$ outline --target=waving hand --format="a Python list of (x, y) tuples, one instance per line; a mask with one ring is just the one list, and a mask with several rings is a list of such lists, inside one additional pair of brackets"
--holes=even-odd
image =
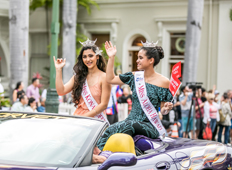
[(116, 55), (117, 49), (116, 51), (116, 46), (113, 46), (111, 42), (109, 41), (110, 42), (106, 41), (105, 46), (106, 52), (109, 57), (110, 58), (114, 57)]

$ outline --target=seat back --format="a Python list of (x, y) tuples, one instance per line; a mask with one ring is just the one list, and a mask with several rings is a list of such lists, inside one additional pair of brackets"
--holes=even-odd
[(135, 142), (135, 146), (140, 149), (140, 150), (144, 152), (145, 151), (150, 149), (154, 149), (153, 143), (149, 140), (147, 139), (141, 138), (139, 139)]

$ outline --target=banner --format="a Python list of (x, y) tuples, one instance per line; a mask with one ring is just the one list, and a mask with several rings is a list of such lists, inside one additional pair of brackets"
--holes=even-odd
[(170, 82), (169, 89), (173, 97), (175, 96), (178, 90), (181, 85), (181, 83), (179, 79), (177, 79), (181, 77), (181, 62), (179, 62), (175, 64), (172, 69), (171, 78)]

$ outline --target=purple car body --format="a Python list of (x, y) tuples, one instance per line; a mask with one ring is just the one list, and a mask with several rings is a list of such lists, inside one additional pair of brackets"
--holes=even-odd
[[(88, 122), (81, 125), (86, 126), (87, 125), (95, 131), (89, 133), (89, 137), (85, 134), (87, 140), (82, 142), (83, 144), (81, 148), (78, 148), (78, 152), (77, 156), (73, 156), (70, 164), (52, 165), (50, 161), (43, 163), (33, 165), (30, 161), (27, 165), (25, 158), (23, 163), (18, 160), (4, 160), (4, 155), (9, 156), (6, 154), (0, 154), (0, 170), (57, 170), (103, 170), (107, 169), (114, 170), (124, 169), (139, 170), (156, 170), (160, 169), (167, 170), (184, 170), (189, 169), (193, 170), (197, 169), (214, 169), (227, 170), (232, 168), (232, 160), (231, 155), (232, 151), (231, 147), (214, 141), (198, 140), (194, 140), (182, 138), (171, 138), (167, 137), (162, 141), (158, 139), (151, 139), (144, 137), (148, 143), (152, 143), (152, 147), (149, 149), (141, 152), (140, 148), (135, 149), (141, 154), (137, 156), (130, 153), (114, 153), (102, 164), (91, 164), (93, 149), (97, 141), (107, 126), (106, 123), (92, 118), (88, 118), (73, 116), (68, 116), (52, 114), (39, 114), (27, 113), (5, 112), (0, 112), (0, 133), (3, 127), (4, 121), (13, 120), (25, 119), (26, 123), (27, 123), (33, 120), (33, 125), (37, 123), (41, 124), (41, 122), (45, 121), (44, 125), (49, 132), (50, 126), (46, 126), (46, 123), (56, 123), (58, 122), (62, 124), (62, 129), (65, 129), (66, 124), (70, 127), (70, 122), (75, 124), (76, 119), (79, 126), (81, 126), (79, 122)], [(76, 147), (63, 146), (63, 144), (52, 143), (47, 141), (45, 147), (43, 142), (33, 147), (32, 151), (36, 152), (40, 150), (44, 152), (50, 148), (52, 150), (58, 148), (63, 148), (68, 157), (65, 157), (54, 155), (61, 163), (66, 161), (72, 154), (76, 153), (70, 150)], [(0, 148), (1, 150), (1, 145), (8, 146), (2, 142), (0, 137)], [(24, 121), (17, 121), (17, 123), (25, 123)], [(23, 155), (22, 149), (16, 152), (22, 152), (22, 157)], [(30, 153), (31, 157), (33, 157), (33, 153)], [(47, 158), (45, 153), (43, 157)], [(55, 158), (52, 163), (56, 162)], [(38, 118), (38, 122), (34, 120)], [(50, 128), (54, 128), (55, 125)], [(38, 134), (40, 133), (38, 129)]]

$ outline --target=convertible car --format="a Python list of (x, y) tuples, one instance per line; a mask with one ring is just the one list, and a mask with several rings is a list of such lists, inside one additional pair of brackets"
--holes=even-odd
[(231, 155), (232, 151), (231, 147), (217, 142), (200, 140), (194, 140), (178, 138), (176, 139), (167, 137), (162, 141), (158, 139), (154, 140), (147, 138), (140, 137), (135, 140), (135, 145), (136, 155), (129, 153), (113, 153), (103, 164), (92, 164), (92, 160), (93, 150), (96, 145), (97, 141), (107, 127), (107, 123), (91, 118), (53, 114), (24, 113), (12, 112), (4, 112), (0, 111), (0, 169), (25, 170), (88, 170), (104, 170), (108, 169), (113, 170), (175, 170), (200, 169), (205, 170), (213, 169), (226, 170), (231, 169), (232, 163)]

